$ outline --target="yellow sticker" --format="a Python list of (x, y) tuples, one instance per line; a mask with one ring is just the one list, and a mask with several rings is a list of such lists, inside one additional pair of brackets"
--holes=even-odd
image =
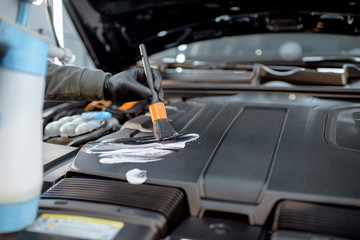
[(124, 227), (124, 223), (122, 222), (112, 220), (96, 218), (92, 217), (78, 216), (74, 215), (56, 214), (45, 213), (40, 216), (44, 219), (49, 219), (49, 218), (62, 220), (77, 221), (91, 223), (107, 225), (118, 228), (122, 228)]
[(94, 240), (102, 239), (103, 240), (113, 240), (125, 225), (124, 222), (118, 221), (99, 218), (89, 217), (83, 216), (62, 214), (48, 213), (42, 213), (37, 219), (31, 226), (27, 228), (27, 231), (57, 235)]

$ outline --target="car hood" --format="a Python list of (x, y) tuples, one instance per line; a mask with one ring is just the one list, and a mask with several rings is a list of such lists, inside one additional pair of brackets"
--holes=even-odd
[(359, 35), (359, 22), (360, 4), (354, 1), (329, 2), (313, 1), (309, 3), (303, 3), (299, 1), (289, 3), (260, 1), (212, 0), (183, 0), (179, 1), (163, 0), (152, 1), (146, 0), (80, 0), (65, 0), (64, 4), (80, 35), (97, 67), (110, 72), (116, 72), (125, 69), (140, 59), (139, 44), (144, 43), (147, 47), (149, 55), (182, 44), (226, 36), (259, 33), (297, 32), (322, 33), (331, 33), (353, 35)]

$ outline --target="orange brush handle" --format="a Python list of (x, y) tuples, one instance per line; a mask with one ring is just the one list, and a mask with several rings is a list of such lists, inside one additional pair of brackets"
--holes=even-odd
[(154, 122), (160, 119), (164, 119), (163, 118), (167, 119), (166, 109), (165, 108), (165, 104), (162, 102), (156, 102), (158, 103), (151, 104), (149, 107), (150, 114), (151, 116), (152, 122)]

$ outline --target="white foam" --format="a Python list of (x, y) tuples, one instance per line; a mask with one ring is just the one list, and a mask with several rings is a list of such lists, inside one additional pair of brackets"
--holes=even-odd
[(145, 170), (141, 170), (137, 168), (133, 168), (135, 169), (129, 170), (126, 174), (126, 178), (129, 183), (132, 184), (138, 185), (144, 183), (146, 181), (147, 177), (147, 171)]
[(156, 142), (135, 143), (131, 143), (115, 142), (118, 140), (108, 140), (97, 143), (83, 148), (82, 150), (89, 154), (99, 154), (100, 162), (104, 164), (127, 163), (143, 163), (152, 162), (156, 161), (163, 160), (165, 156), (174, 153), (179, 150), (185, 148), (187, 142), (190, 142), (198, 139), (199, 135), (197, 134), (188, 134), (180, 137), (176, 139), (166, 141)]

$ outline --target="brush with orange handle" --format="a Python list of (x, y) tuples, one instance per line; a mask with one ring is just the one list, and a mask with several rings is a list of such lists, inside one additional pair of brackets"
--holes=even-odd
[(153, 78), (148, 58), (144, 43), (139, 46), (146, 77), (147, 77), (148, 86), (152, 92), (152, 96), (149, 108), (150, 113), (153, 124), (153, 130), (155, 138), (159, 141), (171, 139), (175, 138), (178, 134), (171, 125), (167, 118), (166, 110), (165, 105), (159, 98), (157, 93), (154, 88)]

